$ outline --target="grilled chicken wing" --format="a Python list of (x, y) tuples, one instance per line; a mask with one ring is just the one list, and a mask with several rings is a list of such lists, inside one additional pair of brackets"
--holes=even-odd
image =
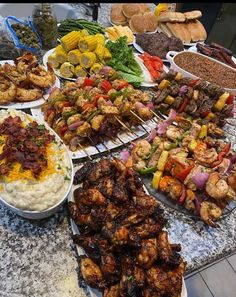
[(97, 164), (96, 162), (94, 166), (87, 176), (89, 183), (93, 184), (97, 182), (100, 178), (105, 176), (109, 174), (111, 169), (111, 164), (110, 160), (106, 159), (101, 159)]
[(104, 292), (103, 293), (103, 297), (120, 297), (120, 284), (118, 283), (119, 284), (114, 285), (109, 288), (105, 288)]
[(159, 255), (160, 259), (166, 262), (169, 262), (172, 255), (173, 254), (171, 246), (168, 240), (168, 233), (165, 231), (161, 231), (158, 237), (158, 243)]
[(151, 267), (157, 258), (158, 256), (158, 251), (157, 242), (156, 238), (149, 238), (151, 239), (146, 239), (141, 241), (141, 247), (137, 254), (137, 261), (140, 267), (149, 268)]
[(89, 258), (90, 257), (84, 256), (80, 256), (79, 262), (80, 266), (80, 270), (82, 277), (86, 282), (86, 283), (92, 287), (99, 288), (101, 288), (105, 286), (105, 284), (103, 276), (101, 270), (98, 265)]
[(105, 178), (101, 178), (95, 187), (98, 190), (107, 198), (111, 198), (113, 193), (114, 183), (113, 179), (109, 177), (103, 177)]
[(154, 213), (157, 208), (159, 208), (160, 204), (155, 198), (149, 195), (145, 194), (145, 195), (135, 197), (135, 201), (136, 205), (140, 206), (141, 207), (150, 214)]
[(102, 232), (103, 236), (109, 240), (114, 246), (118, 246), (125, 245), (128, 243), (129, 239), (129, 229), (124, 226), (119, 226), (121, 225), (114, 223), (116, 222), (107, 222), (105, 226), (102, 228)]
[(106, 206), (107, 204), (106, 198), (96, 189), (95, 188), (91, 188), (82, 192), (80, 196), (80, 202), (86, 205), (91, 207), (98, 206)]
[(141, 238), (145, 238), (152, 237), (156, 235), (161, 231), (165, 224), (166, 224), (167, 220), (163, 218), (159, 218), (158, 220), (153, 220), (155, 219), (149, 217), (139, 224), (135, 226), (134, 226), (132, 230)]
[(95, 163), (93, 163), (89, 161), (90, 162), (86, 162), (85, 165), (75, 172), (73, 184), (76, 185), (80, 183), (87, 178), (87, 176), (92, 170), (95, 165)]
[(107, 282), (107, 283), (112, 284), (116, 283), (119, 281), (121, 272), (120, 265), (119, 265), (117, 260), (115, 257), (112, 253), (103, 253), (105, 254), (101, 256), (101, 264), (100, 266), (103, 274)]

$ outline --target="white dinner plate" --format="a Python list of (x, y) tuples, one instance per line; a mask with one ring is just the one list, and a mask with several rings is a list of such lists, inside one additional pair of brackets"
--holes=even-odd
[[(143, 52), (144, 54), (144, 50), (140, 47), (142, 46), (139, 46), (136, 42), (136, 40), (134, 40), (133, 45), (136, 50), (140, 53), (142, 54)], [(170, 62), (166, 59), (162, 59), (163, 62), (168, 62), (168, 63)]]
[[(60, 82), (57, 76), (55, 82), (52, 87), (46, 90), (45, 91), (43, 97), (34, 101), (24, 102), (12, 102), (6, 105), (0, 105), (0, 108), (7, 109), (11, 108), (16, 109), (26, 109), (36, 107), (41, 105), (46, 102), (47, 98), (48, 100), (50, 90), (55, 87), (61, 88), (60, 87)], [(4, 64), (8, 63), (11, 65), (15, 65), (13, 60), (2, 60), (4, 61), (0, 61), (0, 65), (4, 65)]]
[[(91, 288), (90, 286), (87, 286), (88, 289), (90, 294), (90, 297), (102, 297), (102, 293), (99, 290)], [(81, 187), (81, 184), (77, 185), (72, 185), (71, 191), (70, 192), (68, 196), (68, 202), (74, 202), (74, 198), (73, 193), (76, 188)], [(71, 227), (73, 235), (78, 234), (80, 234), (79, 230), (77, 226), (72, 218), (70, 218)], [(181, 297), (188, 297), (187, 295), (187, 291), (184, 279), (183, 280), (183, 281)], [(76, 245), (77, 252), (79, 256), (86, 255), (85, 251), (80, 246), (76, 244), (75, 247)], [(79, 166), (75, 166), (74, 171), (75, 173), (79, 168), (83, 167), (81, 165)], [(144, 187), (144, 188), (147, 194), (149, 194), (145, 186)]]
[[(54, 51), (56, 49), (54, 48), (50, 50), (45, 53), (43, 57), (43, 63), (45, 67), (47, 66), (48, 58)], [(76, 81), (77, 78), (69, 78), (65, 77), (61, 74), (59, 69), (55, 68), (53, 68), (55, 75), (62, 78), (66, 80), (75, 81)]]
[[(140, 86), (147, 87), (153, 87), (159, 84), (155, 83), (157, 82), (153, 82), (152, 78), (148, 70), (144, 64), (142, 59), (140, 58), (138, 53), (134, 53), (135, 59), (140, 66), (143, 72), (144, 80), (144, 82), (140, 84), (142, 85)], [(163, 67), (163, 71), (167, 72), (170, 70), (164, 64)]]
[[(90, 145), (83, 149), (78, 149), (78, 150), (74, 152), (70, 151), (70, 155), (72, 159), (78, 159), (83, 158), (88, 156), (92, 156), (105, 152), (107, 152), (109, 148), (109, 150), (117, 148), (121, 146), (125, 143), (125, 144), (135, 140), (143, 136), (147, 133), (146, 131), (150, 132), (152, 129), (156, 127), (156, 123), (154, 121), (150, 120), (145, 122), (147, 123), (139, 126), (133, 127), (132, 129), (136, 134), (137, 135), (133, 134), (122, 131), (123, 132), (118, 133), (118, 139), (117, 137), (114, 141), (108, 140), (109, 141), (104, 141), (104, 146), (103, 144), (99, 144), (95, 146)], [(37, 119), (43, 120), (44, 118), (43, 114), (40, 107), (39, 108), (35, 107), (37, 108), (31, 108), (31, 112), (33, 116)]]

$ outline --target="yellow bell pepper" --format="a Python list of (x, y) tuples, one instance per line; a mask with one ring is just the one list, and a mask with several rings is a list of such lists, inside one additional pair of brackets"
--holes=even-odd
[(204, 118), (208, 120), (215, 118), (215, 114), (211, 112)]
[(192, 139), (188, 145), (188, 149), (191, 151), (195, 151), (193, 150), (195, 149), (197, 145), (197, 141), (194, 139)]
[(159, 186), (159, 183), (163, 174), (163, 172), (161, 171), (156, 171), (153, 176), (152, 183), (152, 187), (157, 190)]
[(220, 96), (218, 100), (215, 104), (214, 107), (216, 111), (221, 111), (223, 108), (226, 102), (226, 101), (228, 98), (230, 94), (227, 92), (224, 93)]
[(183, 76), (182, 73), (178, 72), (175, 77), (176, 82), (177, 81), (181, 79), (182, 79)]
[(170, 85), (170, 82), (168, 80), (164, 79), (163, 79), (158, 86), (158, 89), (161, 90), (165, 89), (166, 88)]
[(159, 171), (163, 171), (169, 154), (169, 151), (167, 151), (163, 150), (160, 156), (157, 164), (157, 168)]
[(173, 104), (175, 99), (171, 96), (169, 95), (165, 98), (164, 102), (168, 104), (169, 105)]
[(202, 124), (201, 129), (199, 133), (198, 138), (201, 139), (205, 138), (207, 135), (207, 125), (203, 125)]

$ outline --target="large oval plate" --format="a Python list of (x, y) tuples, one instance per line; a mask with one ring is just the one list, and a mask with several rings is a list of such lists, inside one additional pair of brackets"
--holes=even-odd
[[(102, 293), (98, 290), (90, 287), (91, 286), (87, 286), (88, 289), (90, 294), (90, 297), (102, 297)], [(72, 185), (71, 191), (70, 192), (68, 196), (68, 202), (74, 202), (73, 193), (76, 188), (81, 187), (81, 183), (80, 185)], [(72, 218), (70, 218), (71, 227), (73, 235), (78, 234), (80, 234), (79, 230), (77, 226)], [(187, 292), (187, 291), (184, 279), (183, 278), (182, 286), (182, 290), (181, 297), (188, 297)], [(76, 248), (78, 255), (78, 256), (85, 255), (86, 255), (85, 251), (79, 246), (76, 243)], [(75, 172), (80, 168), (82, 167), (80, 166), (76, 166), (74, 170), (75, 170)], [(149, 194), (146, 188), (144, 187), (145, 190), (147, 194)]]
[[(84, 158), (88, 156), (93, 156), (102, 153), (107, 152), (110, 150), (115, 149), (133, 141), (143, 136), (149, 131), (155, 127), (156, 127), (156, 123), (150, 120), (141, 126), (139, 126), (132, 128), (132, 132), (133, 130), (135, 134), (134, 134), (123, 132), (118, 133), (118, 139), (117, 137), (114, 141), (108, 140), (110, 141), (104, 141), (104, 144), (100, 144), (96, 145), (96, 147), (91, 145), (83, 149), (78, 150), (74, 152), (70, 151), (70, 155), (72, 159), (77, 159)], [(44, 119), (43, 114), (41, 110), (41, 108), (32, 108), (31, 111), (32, 115), (37, 119), (43, 120)], [(143, 126), (144, 128), (141, 127)]]
[[(49, 96), (50, 89), (56, 87), (60, 88), (60, 81), (57, 76), (55, 82), (49, 89), (45, 90), (43, 97), (34, 101), (24, 102), (12, 102), (6, 105), (0, 105), (0, 108), (7, 109), (11, 108), (14, 109), (28, 109), (30, 108), (39, 106), (46, 102)], [(0, 65), (4, 65), (4, 64), (8, 63), (11, 65), (15, 65), (13, 60), (2, 60), (4, 61), (0, 61)]]
[[(70, 183), (66, 192), (56, 204), (48, 209), (47, 209), (43, 211), (35, 211), (23, 210), (16, 207), (10, 204), (6, 201), (0, 195), (0, 201), (7, 207), (20, 216), (21, 216), (28, 219), (42, 219), (50, 216), (57, 212), (61, 207), (64, 203), (67, 198), (70, 191), (73, 183), (74, 173), (74, 169), (73, 165), (72, 160), (70, 157), (69, 151), (60, 138), (49, 126), (46, 122), (39, 119), (35, 119), (35, 118), (27, 114), (22, 111), (17, 111), (16, 115), (22, 116), (27, 118), (27, 119), (31, 121), (33, 120), (37, 122), (39, 124), (41, 124), (45, 126), (47, 130), (49, 130), (51, 134), (55, 136), (56, 142), (61, 144), (66, 153), (67, 154), (70, 165)], [(9, 115), (14, 114), (14, 110), (10, 109), (9, 111)]]

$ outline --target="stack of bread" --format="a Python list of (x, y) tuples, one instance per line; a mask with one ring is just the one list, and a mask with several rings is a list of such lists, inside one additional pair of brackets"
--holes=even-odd
[(201, 41), (205, 41), (207, 37), (207, 34), (205, 29), (201, 22), (198, 20), (202, 15), (201, 11), (197, 10), (193, 10), (195, 11), (185, 12), (186, 13), (168, 11), (161, 13), (158, 18), (158, 26), (162, 32), (166, 34), (169, 37), (174, 36), (180, 39), (184, 43), (188, 43)]
[(145, 3), (135, 4), (137, 3), (130, 3), (126, 4), (113, 4), (111, 8), (110, 19), (113, 24), (118, 25), (129, 25), (130, 29), (135, 33), (139, 33), (152, 32), (156, 31), (158, 25), (156, 16), (152, 11), (151, 13), (150, 7)]

